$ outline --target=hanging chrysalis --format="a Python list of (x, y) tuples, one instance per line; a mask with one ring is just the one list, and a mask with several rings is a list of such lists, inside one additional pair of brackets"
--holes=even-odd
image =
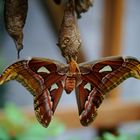
[(93, 5), (94, 0), (75, 0), (75, 10), (77, 14), (78, 17), (80, 17), (80, 14), (84, 12), (87, 12), (89, 8)]
[(15, 43), (18, 55), (18, 59), (20, 57), (19, 54), (21, 50), (22, 48), (23, 50), (23, 28), (25, 24), (27, 14), (28, 4), (28, 0), (5, 0), (5, 25), (7, 30), (9, 34), (13, 39)]
[(79, 49), (81, 45), (81, 39), (79, 31), (77, 26), (77, 22), (75, 14), (75, 12), (74, 7), (75, 9), (74, 3), (73, 1), (69, 1), (71, 2), (67, 3), (64, 13), (63, 19), (62, 22), (60, 29), (59, 36), (59, 40), (58, 45), (61, 50), (62, 54), (65, 58), (68, 64), (72, 59), (76, 61), (77, 61), (77, 60)]
[(84, 12), (87, 12), (92, 5), (93, 5), (94, 1), (95, 0), (54, 0), (55, 3), (59, 5), (61, 3), (65, 3), (73, 1), (75, 5), (75, 10), (77, 14), (78, 17), (82, 17), (81, 16), (80, 14)]

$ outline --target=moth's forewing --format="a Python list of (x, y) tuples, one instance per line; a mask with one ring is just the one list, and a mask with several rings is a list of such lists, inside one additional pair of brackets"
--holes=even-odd
[(140, 70), (140, 63), (136, 58), (128, 57), (125, 58), (121, 57), (110, 57), (96, 61), (91, 62), (89, 63), (79, 64), (79, 66), (81, 73), (81, 83), (77, 86), (76, 90), (76, 94), (79, 112), (81, 124), (85, 126), (89, 124), (94, 120), (97, 113), (96, 111), (102, 102), (104, 98), (106, 93), (110, 91), (114, 88), (116, 87), (125, 80), (130, 77), (134, 77), (140, 79), (140, 74), (139, 76)]
[(48, 59), (38, 58), (30, 58), (26, 60), (22, 60), (12, 64), (4, 71), (0, 78), (0, 84), (2, 84), (10, 80), (16, 80), (21, 83), (24, 87), (26, 87), (29, 92), (31, 92), (34, 97), (34, 108), (38, 119), (41, 124), (46, 127), (48, 126), (51, 120), (51, 118), (56, 108), (62, 93), (63, 89), (62, 81), (64, 80), (65, 76), (65, 66), (62, 64), (56, 61)]
[(65, 73), (63, 73), (64, 65), (60, 63), (57, 61), (47, 59), (37, 58), (33, 58), (28, 64), (31, 70), (33, 71), (43, 78), (43, 84), (44, 88), (42, 92), (36, 95), (34, 101), (34, 108), (36, 113), (35, 113), (39, 121), (43, 126), (47, 127), (49, 124), (51, 120), (51, 118), (53, 114), (54, 113), (61, 96), (63, 91), (63, 86), (62, 82), (65, 78)]

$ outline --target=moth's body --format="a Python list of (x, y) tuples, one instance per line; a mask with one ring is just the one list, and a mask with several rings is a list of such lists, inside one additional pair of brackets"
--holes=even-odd
[(80, 70), (78, 65), (76, 61), (72, 59), (71, 60), (71, 61), (68, 66), (68, 70), (66, 74), (66, 76), (64, 88), (67, 94), (68, 92), (68, 94), (71, 93), (72, 90), (75, 89), (80, 79), (79, 80), (80, 74)]
[(68, 94), (77, 86), (78, 82), (76, 81), (80, 80), (78, 78), (80, 74), (80, 70), (78, 64), (77, 65), (77, 60), (79, 49), (81, 45), (81, 41), (80, 34), (78, 29), (77, 24), (75, 13), (75, 8), (74, 1), (72, 0), (67, 4), (65, 9), (63, 18), (60, 30), (59, 35), (58, 45), (61, 50), (62, 54), (65, 58), (67, 62), (68, 65), (67, 70), (65, 75), (66, 75), (64, 88), (67, 94), (68, 92)]

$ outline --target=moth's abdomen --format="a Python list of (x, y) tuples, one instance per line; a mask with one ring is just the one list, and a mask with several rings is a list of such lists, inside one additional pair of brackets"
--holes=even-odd
[(76, 85), (76, 78), (74, 77), (67, 77), (65, 81), (65, 85), (64, 88), (67, 94), (70, 94), (75, 87)]

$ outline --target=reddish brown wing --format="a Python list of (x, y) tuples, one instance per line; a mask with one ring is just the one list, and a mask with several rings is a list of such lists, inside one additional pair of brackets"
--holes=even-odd
[(81, 73), (81, 82), (76, 89), (76, 94), (79, 112), (80, 120), (82, 125), (86, 126), (92, 122), (95, 118), (97, 114), (97, 109), (100, 105), (105, 96), (105, 94), (117, 86), (126, 79), (130, 77), (134, 77), (140, 79), (140, 62), (134, 58), (126, 57), (128, 58), (116, 57), (109, 57), (111, 58), (107, 58), (100, 61), (96, 61), (89, 63), (85, 64), (81, 64), (79, 65)]
[(0, 78), (0, 84), (2, 84), (7, 81), (10, 80), (16, 80), (23, 84), (33, 95), (34, 97), (34, 107), (37, 118), (42, 125), (46, 127), (48, 126), (51, 120), (51, 118), (56, 108), (62, 93), (63, 89), (62, 80), (64, 80), (65, 76), (66, 75), (62, 73), (60, 74), (58, 73), (59, 69), (63, 68), (63, 65), (58, 62), (47, 59), (37, 58), (31, 58), (33, 59), (19, 61), (13, 64), (6, 69), (3, 73)]

